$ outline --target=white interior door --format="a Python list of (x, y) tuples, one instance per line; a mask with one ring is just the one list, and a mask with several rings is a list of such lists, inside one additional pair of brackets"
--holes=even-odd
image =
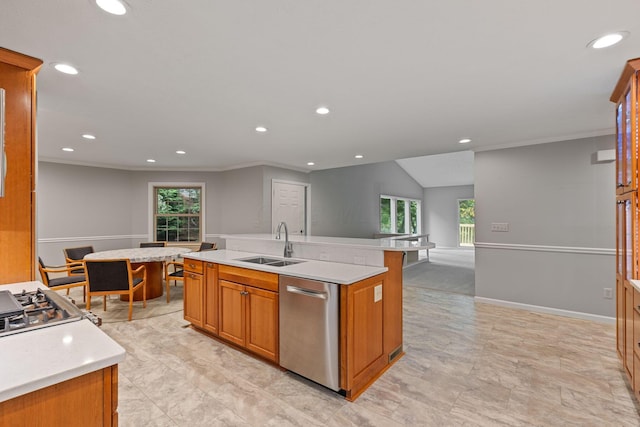
[(295, 183), (272, 181), (272, 232), (275, 232), (278, 225), (282, 221), (286, 222), (289, 234), (294, 235), (302, 235), (306, 234), (306, 209), (307, 185)]

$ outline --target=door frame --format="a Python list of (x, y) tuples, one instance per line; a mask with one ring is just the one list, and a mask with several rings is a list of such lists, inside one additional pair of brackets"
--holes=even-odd
[(311, 209), (311, 198), (310, 194), (311, 190), (311, 184), (309, 183), (277, 179), (271, 179), (271, 233), (275, 232), (275, 230), (278, 224), (274, 224), (275, 212), (274, 195), (274, 184), (278, 183), (303, 186), (305, 190), (304, 218), (305, 224), (305, 235), (311, 235), (310, 229), (311, 229), (310, 213)]

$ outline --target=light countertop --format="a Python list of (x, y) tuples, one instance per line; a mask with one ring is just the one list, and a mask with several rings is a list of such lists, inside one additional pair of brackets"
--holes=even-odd
[[(294, 243), (302, 243), (312, 245), (330, 245), (363, 249), (372, 249), (384, 251), (403, 251), (412, 250), (431, 249), (435, 248), (434, 242), (429, 242), (424, 238), (418, 238), (415, 240), (400, 240), (409, 236), (375, 239), (334, 237), (322, 236), (294, 235), (290, 235), (288, 240)], [(231, 239), (258, 240), (275, 240), (274, 234), (234, 234), (232, 235), (221, 235), (220, 238)], [(283, 233), (280, 241), (284, 242), (284, 233)]]
[[(126, 350), (88, 320), (84, 319), (76, 322), (71, 322), (0, 337), (0, 401), (5, 401), (24, 394), (116, 364), (124, 360)], [(15, 293), (34, 290), (39, 287), (46, 288), (41, 282), (33, 281), (0, 286), (0, 290), (8, 290)]]
[[(214, 251), (193, 252), (184, 255), (185, 257), (202, 261), (240, 267), (315, 280), (347, 285), (388, 271), (387, 267), (381, 267), (303, 259), (287, 258), (289, 260), (299, 260), (304, 262), (293, 265), (281, 267), (276, 267), (263, 264), (249, 263), (238, 259), (251, 257), (264, 256), (264, 254), (227, 250), (212, 250)], [(271, 258), (285, 258), (269, 255), (265, 255)]]

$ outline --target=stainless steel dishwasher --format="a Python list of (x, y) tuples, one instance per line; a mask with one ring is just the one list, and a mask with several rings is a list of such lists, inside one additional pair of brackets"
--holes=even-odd
[(279, 281), (279, 300), (280, 366), (336, 391), (340, 391), (339, 334), (339, 289), (337, 284), (310, 280), (281, 275)]

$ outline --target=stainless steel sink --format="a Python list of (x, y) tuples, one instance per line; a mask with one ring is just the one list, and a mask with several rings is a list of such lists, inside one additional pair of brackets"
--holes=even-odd
[(305, 261), (296, 261), (286, 260), (282, 260), (276, 262), (268, 263), (268, 265), (278, 267), (286, 266), (290, 265), (294, 265)]
[(283, 260), (283, 259), (263, 257), (255, 257), (236, 259), (240, 261), (257, 264), (267, 265), (277, 267), (281, 267), (285, 266), (292, 265), (304, 262), (305, 261)]

